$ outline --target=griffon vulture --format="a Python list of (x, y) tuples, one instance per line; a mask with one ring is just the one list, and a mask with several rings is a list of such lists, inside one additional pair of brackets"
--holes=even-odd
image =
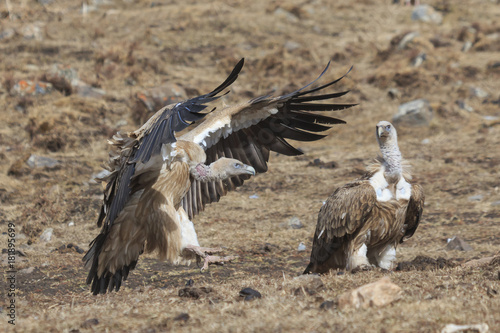
[(309, 264), (304, 273), (324, 273), (331, 269), (341, 269), (368, 268), (374, 265), (386, 269), (391, 269), (396, 256), (396, 246), (413, 235), (417, 228), (422, 214), (424, 202), (424, 194), (421, 185), (411, 183), (411, 176), (408, 163), (403, 159), (398, 146), (396, 128), (388, 121), (381, 121), (376, 126), (376, 137), (382, 154), (368, 168), (367, 172), (364, 176), (337, 189), (327, 200), (320, 210), (318, 217)]
[[(305, 90), (313, 82), (294, 92), (278, 97), (262, 96), (240, 104), (214, 109), (210, 112), (202, 113), (209, 103), (221, 97), (221, 92), (235, 81), (243, 65), (243, 58), (223, 83), (210, 93), (162, 108), (139, 129), (126, 135), (118, 133), (110, 142), (117, 150), (117, 154), (111, 155), (108, 168), (111, 173), (103, 180), (107, 183), (104, 194), (104, 198), (97, 224), (102, 227), (100, 234), (94, 239), (83, 259), (90, 270), (86, 281), (94, 294), (105, 293), (114, 289), (118, 291), (122, 282), (135, 267), (141, 253), (158, 250), (160, 259), (173, 263), (183, 263), (195, 258), (204, 260), (202, 270), (212, 263), (229, 261), (235, 257), (211, 256), (221, 249), (200, 248), (192, 220), (209, 203), (216, 202), (230, 191), (242, 185), (251, 175), (266, 172), (271, 150), (286, 155), (300, 155), (300, 151), (288, 143), (286, 139), (305, 141), (319, 140), (326, 135), (315, 134), (327, 130), (334, 124), (345, 123), (342, 120), (310, 112), (342, 110), (354, 104), (318, 104), (313, 102), (340, 97), (348, 91), (319, 95), (311, 95), (334, 84), (342, 78), (313, 89)], [(180, 135), (179, 132), (189, 127), (190, 131)]]

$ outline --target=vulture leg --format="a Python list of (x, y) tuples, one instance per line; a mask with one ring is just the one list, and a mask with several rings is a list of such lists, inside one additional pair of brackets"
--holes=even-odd
[(197, 246), (189, 245), (183, 250), (189, 251), (195, 254), (199, 263), (203, 258), (203, 265), (200, 272), (207, 270), (210, 264), (222, 265), (226, 262), (230, 262), (238, 258), (238, 256), (214, 256), (210, 254), (222, 252), (224, 250), (221, 248), (208, 248)]

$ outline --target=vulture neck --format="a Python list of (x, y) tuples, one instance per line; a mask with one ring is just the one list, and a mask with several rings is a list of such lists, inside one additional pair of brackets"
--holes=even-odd
[(398, 143), (394, 143), (386, 142), (380, 144), (380, 148), (384, 162), (385, 172), (384, 172), (387, 179), (391, 181), (397, 181), (401, 178), (402, 174), (402, 156), (397, 144)]
[(191, 173), (192, 174), (194, 178), (202, 182), (208, 182), (216, 180), (222, 180), (226, 178), (225, 173), (220, 171), (213, 163), (209, 165), (204, 164), (202, 163), (198, 163), (193, 169)]

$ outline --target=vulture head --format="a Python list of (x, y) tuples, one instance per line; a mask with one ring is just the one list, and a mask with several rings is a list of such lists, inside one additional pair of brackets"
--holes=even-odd
[(255, 175), (255, 169), (251, 166), (245, 164), (235, 159), (222, 157), (210, 165), (213, 175), (220, 179), (226, 179), (234, 176), (245, 175)]
[(377, 140), (380, 146), (396, 146), (397, 148), (397, 133), (395, 128), (390, 122), (386, 121), (380, 121), (376, 126), (376, 134)]

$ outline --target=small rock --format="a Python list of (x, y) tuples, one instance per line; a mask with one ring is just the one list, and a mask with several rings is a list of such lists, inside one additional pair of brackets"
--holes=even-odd
[(239, 294), (240, 297), (244, 297), (244, 300), (247, 301), (251, 301), (257, 298), (261, 298), (262, 297), (261, 293), (253, 289), (247, 287), (247, 288), (242, 289)]
[(419, 21), (429, 23), (441, 24), (443, 19), (442, 15), (438, 12), (432, 7), (428, 5), (418, 5), (420, 6), (415, 7), (411, 15), (411, 19), (415, 21)]
[(18, 273), (23, 274), (31, 274), (35, 269), (35, 267), (28, 267), (30, 268), (25, 268), (18, 271)]
[(53, 229), (51, 228), (46, 228), (48, 229), (44, 230), (40, 237), (40, 241), (45, 242), (50, 242), (52, 237), (53, 231)]
[(306, 246), (305, 244), (301, 242), (298, 246), (297, 250), (299, 251), (297, 252), (302, 252), (306, 251)]
[(180, 289), (178, 292), (178, 296), (181, 297), (191, 298), (196, 299), (200, 298), (201, 294), (201, 290), (199, 288), (191, 287), (185, 287), (187, 288)]
[(472, 96), (480, 98), (485, 98), (489, 96), (489, 94), (485, 91), (482, 89), (478, 87), (470, 87), (470, 92)]
[(186, 281), (186, 287), (192, 287), (194, 284), (195, 283), (194, 280), (190, 279)]
[(297, 16), (290, 12), (280, 7), (279, 7), (274, 11), (274, 15), (278, 16), (280, 18), (284, 18), (288, 20), (290, 22), (298, 22), (299, 20), (299, 18)]
[(75, 225), (74, 221), (70, 221), (68, 224), (69, 228), (70, 227)]
[(430, 105), (428, 100), (424, 99), (420, 99), (409, 102), (400, 105), (398, 109), (398, 113), (394, 115), (393, 120), (394, 124), (401, 124), (411, 126), (428, 126), (433, 116), (433, 111)]
[(446, 249), (449, 250), (471, 251), (473, 250), (473, 248), (458, 236), (454, 236), (453, 238), (447, 240), (447, 244)]
[(336, 302), (334, 301), (326, 301), (322, 303), (321, 302), (320, 309), (323, 310), (327, 310), (333, 308), (336, 304)]
[(425, 145), (430, 143), (430, 139), (426, 138), (425, 140), (424, 138), (421, 142), (421, 144), (424, 144)]
[(426, 59), (427, 55), (424, 53), (420, 53), (418, 56), (413, 59), (412, 64), (415, 67), (419, 67)]
[(292, 51), (297, 49), (301, 47), (302, 46), (298, 43), (293, 41), (286, 41), (284, 45), (284, 48), (289, 51)]
[(468, 197), (467, 200), (472, 202), (473, 201), (480, 201), (482, 200), (484, 196), (480, 194), (479, 195), (475, 195), (471, 196)]
[(190, 319), (190, 315), (187, 313), (182, 313), (180, 314), (174, 318), (174, 321), (183, 321), (185, 322)]
[(392, 99), (400, 98), (401, 96), (401, 92), (396, 88), (392, 88), (388, 90), (388, 96)]
[(251, 196), (250, 194), (249, 199), (257, 199), (260, 197), (258, 195), (254, 194), (252, 195)]
[(81, 325), (82, 328), (87, 329), (91, 328), (91, 327), (96, 325), (99, 324), (99, 320), (96, 318), (91, 318), (93, 319), (88, 319), (84, 321)]
[(90, 98), (94, 98), (98, 99), (103, 97), (106, 95), (106, 91), (102, 89), (93, 87), (81, 81), (77, 81), (77, 82), (73, 84), (73, 88), (78, 95), (84, 97)]
[(303, 228), (303, 225), (299, 218), (294, 216), (288, 222), (288, 226), (293, 229), (298, 229)]
[(489, 326), (485, 323), (481, 323), (483, 324), (469, 325), (461, 325), (449, 324), (444, 327), (441, 331), (441, 333), (456, 333), (461, 332), (466, 333), (484, 333), (488, 332), (489, 328)]
[(43, 39), (43, 35), (41, 27), (37, 24), (28, 24), (24, 26), (20, 29), (21, 36), (22, 35), (25, 39), (32, 40), (36, 40), (40, 41)]
[(385, 277), (373, 283), (364, 285), (358, 288), (345, 293), (338, 298), (338, 306), (340, 310), (348, 307), (358, 308), (379, 307), (389, 304), (399, 299), (402, 294), (401, 288), (392, 282), (388, 277)]
[(16, 35), (15, 30), (11, 28), (7, 28), (9, 29), (6, 29), (1, 32), (0, 33), (0, 40), (2, 40), (6, 41), (10, 39)]
[(13, 95), (24, 96), (31, 95), (29, 96), (44, 95), (50, 93), (53, 89), (52, 84), (45, 82), (41, 81), (23, 80), (19, 80), (12, 88), (10, 92)]
[(410, 32), (404, 36), (400, 41), (398, 44), (397, 49), (405, 49), (408, 43), (410, 43), (415, 37), (419, 36), (419, 33), (417, 32)]
[(457, 100), (456, 103), (460, 108), (469, 112), (474, 112), (474, 109), (472, 107), (467, 104), (466, 103), (465, 101), (461, 100)]
[(60, 163), (58, 160), (48, 157), (36, 155), (31, 155), (26, 162), (27, 165), (31, 168), (46, 168), (51, 169), (57, 167)]

